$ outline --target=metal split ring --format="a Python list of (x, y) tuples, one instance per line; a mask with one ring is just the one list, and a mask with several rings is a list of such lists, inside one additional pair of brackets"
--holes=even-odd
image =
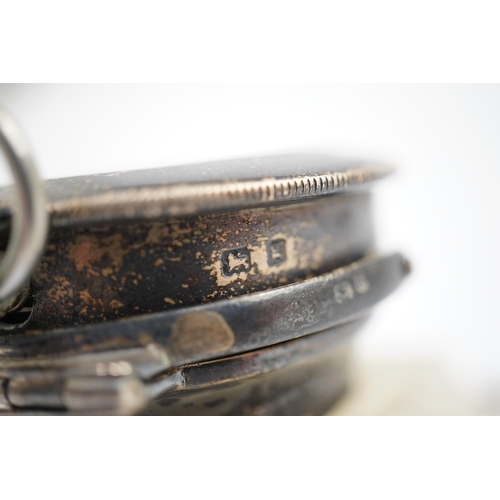
[(48, 215), (46, 207), (46, 198), (43, 184), (37, 172), (27, 138), (14, 120), (4, 109), (0, 108), (0, 147), (4, 154), (12, 172), (15, 182), (14, 197), (12, 208), (12, 216), (9, 242), (5, 253), (0, 263), (0, 317), (6, 314), (17, 302), (18, 295), (26, 285), (39, 261), (45, 246), (48, 228)]

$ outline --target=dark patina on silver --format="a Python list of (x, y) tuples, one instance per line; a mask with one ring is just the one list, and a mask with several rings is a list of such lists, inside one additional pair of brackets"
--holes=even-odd
[[(408, 264), (401, 255), (380, 256), (375, 251), (369, 183), (391, 172), (389, 168), (364, 162), (341, 161), (324, 156), (291, 156), (237, 160), (52, 180), (45, 183), (46, 209), (51, 221), (44, 254), (12, 310), (2, 318), (0, 326), (0, 413), (165, 414), (323, 414), (346, 387), (345, 369), (349, 340), (377, 303), (394, 290), (408, 272)], [(7, 187), (0, 192), (0, 238), (8, 245), (13, 190)]]

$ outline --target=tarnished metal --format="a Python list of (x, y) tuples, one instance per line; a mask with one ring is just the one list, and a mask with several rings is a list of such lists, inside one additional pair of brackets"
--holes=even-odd
[[(399, 254), (382, 257), (375, 252), (370, 200), (365, 184), (387, 174), (389, 169), (360, 162), (345, 162), (317, 156), (299, 156), (241, 160), (62, 179), (46, 182), (51, 225), (45, 256), (12, 311), (0, 321), (0, 413), (128, 414), (322, 414), (345, 389), (348, 340), (364, 322), (372, 307), (394, 290), (408, 272), (408, 262)], [(8, 242), (12, 189), (0, 190), (0, 242)]]
[[(167, 370), (170, 365), (164, 350), (152, 344), (143, 347), (90, 355), (79, 355), (48, 360), (32, 360), (0, 366), (0, 375), (4, 382), (4, 400), (0, 402), (0, 412), (9, 413), (23, 412), (31, 413), (35, 411), (77, 413), (97, 413), (133, 414), (145, 408), (152, 396), (148, 383), (151, 378)], [(161, 385), (164, 391), (169, 389), (169, 384), (164, 382), (155, 386)]]
[(307, 279), (360, 259), (374, 248), (369, 193), (349, 193), (311, 203), (293, 204), (278, 208), (264, 208), (219, 214), (210, 214), (162, 221), (52, 229), (43, 261), (33, 276), (31, 291), (33, 298), (32, 313), (22, 324), (3, 325), (9, 329), (36, 330), (101, 322), (140, 314), (164, 311), (252, 293)]
[(366, 317), (325, 331), (273, 346), (218, 360), (185, 366), (170, 373), (158, 376), (153, 384), (168, 380), (172, 381), (172, 387), (152, 400), (142, 414), (185, 415), (321, 415), (329, 410), (346, 389), (348, 380), (347, 365), (349, 358), (352, 336), (365, 323)]
[(122, 320), (29, 334), (13, 334), (0, 337), (0, 352), (6, 366), (9, 359), (15, 360), (34, 357), (52, 357), (56, 355), (73, 355), (84, 352), (95, 352), (136, 346), (154, 342), (164, 347), (173, 366), (226, 356), (282, 342), (328, 328), (366, 312), (395, 289), (407, 273), (406, 261), (398, 254), (387, 257), (372, 256), (319, 277), (271, 290), (196, 306), (147, 315), (140, 315)]
[(20, 362), (0, 370), (0, 377), (4, 377), (4, 394), (0, 401), (0, 414), (119, 414), (209, 415), (234, 414), (262, 415), (291, 414), (323, 414), (343, 392), (346, 384), (346, 364), (349, 350), (348, 339), (364, 323), (365, 317), (326, 331), (251, 352), (213, 361), (170, 369), (163, 350), (153, 344), (137, 349), (119, 350), (112, 353), (84, 355), (47, 362)]
[[(387, 175), (392, 171), (391, 167), (368, 162), (343, 160), (319, 155), (295, 155), (231, 160), (208, 163), (76, 177), (47, 181), (45, 187), (49, 199), (48, 208), (53, 226), (90, 224), (123, 220), (156, 219), (164, 217), (179, 216), (283, 204), (289, 202), (309, 200), (355, 188)], [(7, 217), (12, 195), (11, 188), (0, 189), (0, 217)]]

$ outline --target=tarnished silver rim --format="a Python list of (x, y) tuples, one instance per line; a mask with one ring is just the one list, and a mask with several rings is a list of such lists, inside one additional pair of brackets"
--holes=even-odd
[[(57, 227), (89, 224), (122, 220), (150, 220), (166, 217), (186, 216), (205, 213), (236, 210), (306, 201), (354, 189), (386, 176), (395, 170), (390, 166), (376, 163), (344, 161), (319, 155), (306, 156), (297, 155), (235, 160), (183, 166), (188, 169), (197, 166), (201, 174), (198, 182), (196, 171), (188, 181), (185, 175), (181, 182), (174, 172), (182, 166), (162, 167), (144, 170), (145, 177), (156, 171), (156, 175), (144, 184), (139, 171), (126, 171), (65, 178), (46, 181), (45, 188), (48, 199), (47, 208), (52, 226)], [(5, 219), (6, 209), (12, 205), (12, 189), (1, 190), (0, 203), (1, 216)], [(211, 179), (205, 175), (207, 167), (213, 169), (218, 162), (223, 170), (229, 167), (227, 178)], [(114, 184), (113, 178), (126, 177), (130, 174), (139, 174), (138, 183), (132, 179), (129, 185)], [(266, 172), (251, 170), (261, 165), (260, 161), (267, 161)], [(287, 173), (283, 173), (283, 161), (292, 162)], [(248, 171), (252, 171), (254, 178), (248, 176)]]
[(305, 200), (336, 193), (351, 189), (386, 176), (393, 172), (393, 167), (374, 165), (366, 165), (349, 170), (283, 178), (271, 178), (255, 180), (166, 185), (162, 186), (119, 189), (109, 192), (54, 201), (49, 204), (53, 224), (58, 225), (74, 224), (78, 222), (92, 222), (107, 221), (121, 218), (126, 219), (144, 218), (153, 219), (165, 216), (182, 216), (214, 211), (231, 210)]
[(15, 180), (15, 202), (12, 208), (12, 222), (8, 246), (0, 265), (0, 316), (4, 314), (16, 300), (17, 295), (29, 280), (42, 254), (47, 237), (48, 223), (47, 206), (43, 183), (38, 175), (27, 139), (21, 129), (10, 115), (4, 109), (0, 108), (0, 147), (6, 158)]

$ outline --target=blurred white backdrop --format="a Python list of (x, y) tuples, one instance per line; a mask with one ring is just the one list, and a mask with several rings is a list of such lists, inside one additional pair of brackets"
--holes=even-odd
[(413, 263), (414, 271), (402, 288), (377, 308), (374, 317), (356, 341), (360, 358), (434, 359), (449, 371), (457, 383), (476, 393), (500, 397), (500, 337), (497, 326), (500, 272), (500, 240), (497, 233), (497, 216), (500, 205), (500, 85), (350, 85), (80, 85), (0, 85), (0, 103), (15, 115), (30, 137), (42, 175), (47, 178), (249, 156), (299, 152), (324, 152), (336, 155), (386, 161), (399, 167), (396, 174), (374, 186), (377, 229), (380, 250), (402, 250)]

